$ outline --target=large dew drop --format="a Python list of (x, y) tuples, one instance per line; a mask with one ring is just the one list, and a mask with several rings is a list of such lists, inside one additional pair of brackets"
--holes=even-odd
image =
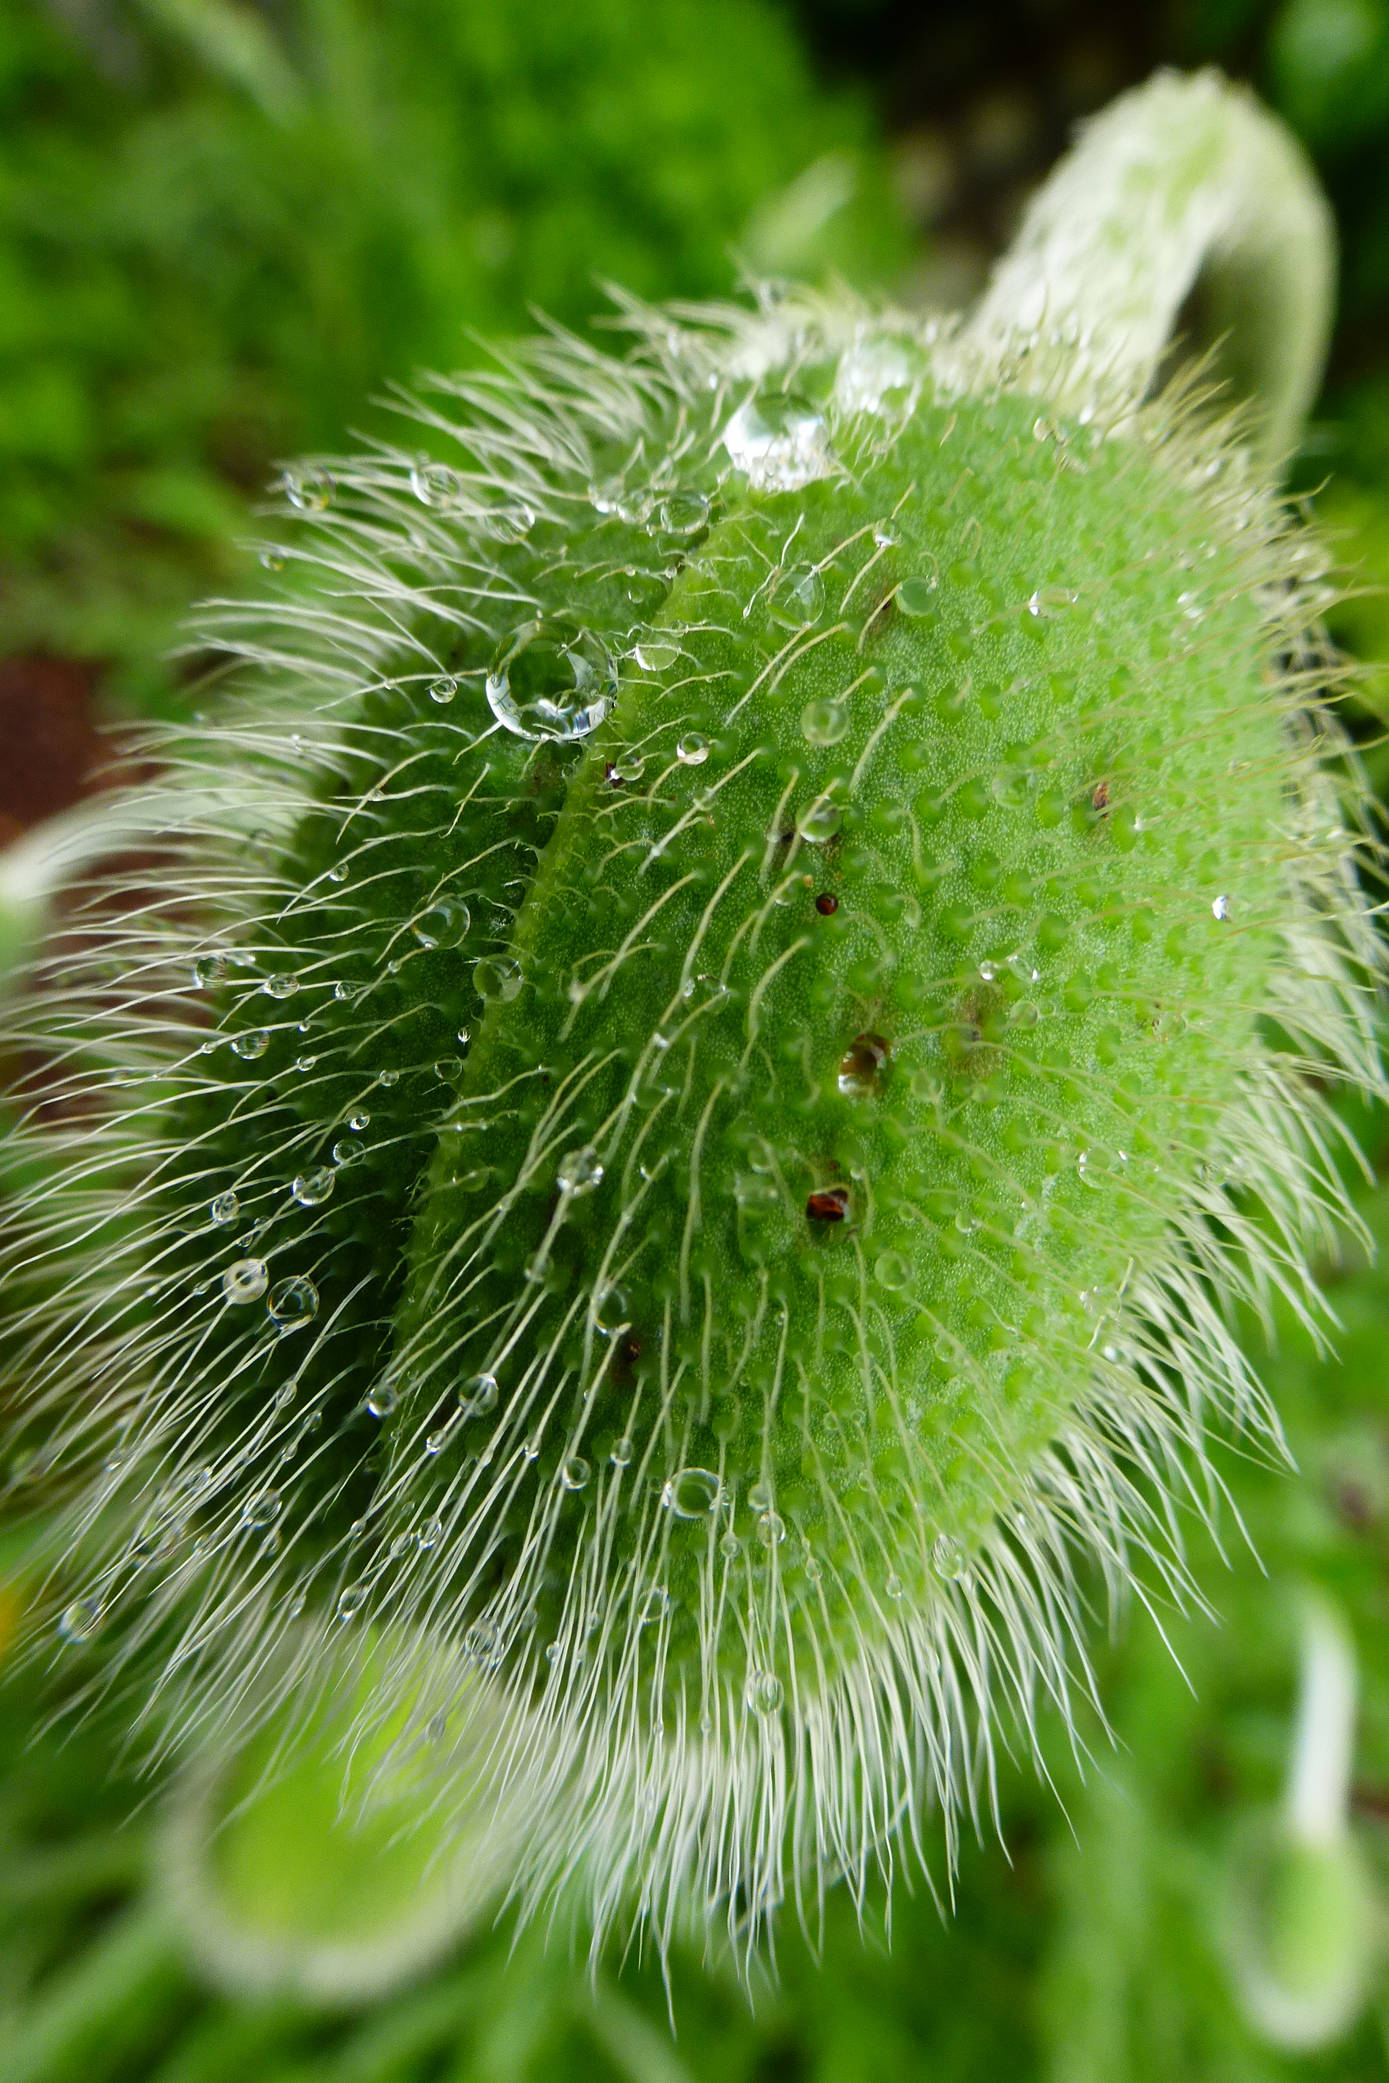
[(747, 400), (733, 415), (723, 433), (723, 443), (733, 465), (745, 475), (754, 487), (770, 490), (793, 490), (828, 474), (830, 467), (823, 419), (807, 401), (792, 393)]
[(232, 1304), (243, 1304), (255, 1301), (265, 1293), (268, 1283), (268, 1269), (263, 1259), (247, 1257), (237, 1261), (225, 1270), (222, 1277), (222, 1288), (225, 1299)]
[(301, 1276), (294, 1276), (280, 1283), (270, 1294), (267, 1300), (267, 1309), (272, 1320), (283, 1334), (307, 1324), (316, 1316), (319, 1305), (318, 1291), (311, 1280)]
[(515, 735), (532, 742), (545, 740), (574, 741), (588, 736), (606, 716), (615, 694), (616, 674), (612, 659), (599, 637), (568, 617), (539, 618), (520, 626), (501, 645), (485, 680), (486, 698), (497, 721)]
[(677, 1519), (697, 1519), (707, 1516), (719, 1503), (722, 1490), (720, 1478), (714, 1471), (698, 1467), (688, 1466), (679, 1470), (664, 1486), (661, 1502)]
[(557, 1183), (561, 1192), (571, 1199), (591, 1193), (600, 1185), (604, 1176), (604, 1167), (593, 1148), (586, 1145), (569, 1152), (561, 1161), (557, 1173)]

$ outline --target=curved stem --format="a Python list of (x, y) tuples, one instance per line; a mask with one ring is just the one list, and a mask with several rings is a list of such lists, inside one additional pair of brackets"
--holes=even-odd
[(1049, 387), (1067, 407), (1137, 400), (1154, 385), (1178, 319), (1196, 349), (1210, 349), (1215, 376), (1254, 408), (1258, 446), (1271, 462), (1295, 446), (1300, 422), (1318, 387), (1329, 333), (1334, 291), (1335, 241), (1329, 209), (1297, 141), (1244, 91), (1207, 70), (1191, 77), (1162, 72), (1095, 118), (1031, 203), (1017, 237), (967, 326), (965, 339), (996, 366), (1030, 335), (1060, 338), (1073, 348)]
[(1345, 1832), (1353, 1747), (1357, 1674), (1354, 1648), (1340, 1615), (1325, 1597), (1308, 1592), (1303, 1599), (1300, 1692), (1285, 1804), (1286, 1819), (1294, 1839), (1307, 1846), (1318, 1847), (1336, 1843)]

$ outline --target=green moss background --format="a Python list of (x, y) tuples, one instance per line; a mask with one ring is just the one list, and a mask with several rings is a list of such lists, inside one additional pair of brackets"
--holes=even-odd
[[(79, 661), (108, 711), (165, 707), (183, 697), (165, 652), (191, 599), (244, 581), (255, 503), (276, 458), (378, 423), (368, 400), (418, 365), (458, 363), (477, 333), (519, 330), (531, 305), (585, 325), (607, 276), (654, 296), (731, 288), (739, 249), (756, 265), (912, 285), (960, 251), (971, 265), (1000, 242), (1013, 199), (1056, 151), (1069, 119), (1160, 63), (1216, 60), (1257, 84), (1307, 141), (1337, 207), (1344, 248), (1343, 304), (1330, 379), (1295, 471), (1359, 576), (1334, 625), (1368, 669), (1348, 712), (1373, 776), (1389, 787), (1380, 737), (1389, 691), (1389, 0), (1190, 0), (1125, 16), (1075, 1), (804, 0), (798, 16), (743, 0), (272, 0), (14, 1), (0, 22), (0, 659)], [(889, 1947), (882, 1903), (831, 1897), (823, 1934), (783, 1933), (777, 1969), (748, 2006), (730, 1964), (678, 1947), (667, 1992), (655, 1963), (612, 1955), (597, 1973), (505, 1922), (420, 1984), (361, 2016), (228, 2002), (198, 1979), (151, 1877), (161, 1788), (134, 1776), (118, 1719), (17, 1670), (0, 1683), (0, 2077), (7, 2083), (175, 2083), (633, 2078), (633, 2083), (852, 2083), (929, 2076), (933, 2083), (1267, 2083), (1389, 2075), (1389, 1949), (1363, 2017), (1333, 2049), (1300, 2058), (1267, 2047), (1234, 1999), (1221, 1933), (1241, 1832), (1280, 1794), (1296, 1685), (1295, 1591), (1310, 1582), (1336, 1600), (1357, 1642), (1362, 1690), (1352, 1803), (1357, 1839), (1389, 1903), (1389, 1122), (1358, 1123), (1381, 1180), (1361, 1192), (1380, 1256), (1323, 1268), (1343, 1328), (1330, 1358), (1286, 1322), (1267, 1368), (1297, 1473), (1226, 1455), (1225, 1556), (1200, 1545), (1192, 1561), (1219, 1621), (1144, 1614), (1100, 1656), (1115, 1741), (1091, 1725), (1085, 1770), (1055, 1736), (1055, 1794), (1020, 1772), (1001, 1787), (1002, 1836), (968, 1844), (948, 1921), (919, 1880), (896, 1892)], [(11, 1540), (6, 1630), (24, 1596), (23, 1554)], [(904, 213), (918, 244), (905, 276)]]
[[(606, 281), (648, 297), (731, 292), (739, 263), (872, 279), (891, 267), (901, 244), (864, 92), (819, 82), (783, 11), (763, 0), (390, 0), (142, 0), (61, 6), (14, 0), (0, 28), (0, 654), (41, 649), (98, 663), (110, 696), (148, 705), (169, 694), (164, 657), (193, 598), (244, 581), (251, 567), (239, 548), (275, 459), (341, 443), (347, 428), (384, 424), (372, 400), (422, 367), (454, 368), (478, 354), (476, 339), (529, 330), (532, 310), (581, 327), (601, 308)], [(816, 165), (821, 175), (777, 210), (767, 201)]]

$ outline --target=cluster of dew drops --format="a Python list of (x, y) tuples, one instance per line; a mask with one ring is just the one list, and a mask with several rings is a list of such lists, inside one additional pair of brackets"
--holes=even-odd
[[(518, 626), (499, 644), (484, 679), (487, 704), (498, 725), (528, 742), (574, 742), (588, 737), (606, 717), (616, 694), (617, 666), (604, 640), (573, 617), (538, 615)], [(756, 392), (733, 411), (718, 438), (725, 466), (761, 489), (795, 489), (830, 471), (825, 415), (794, 391)], [(617, 480), (591, 490), (595, 510), (648, 524), (664, 537), (695, 539), (709, 524), (712, 500), (702, 489), (674, 488), (659, 496)], [(270, 1320), (281, 1333), (301, 1328), (316, 1316), (320, 1301), (313, 1281), (300, 1275), (272, 1285), (267, 1260), (248, 1251), (226, 1267), (220, 1279), (223, 1300), (238, 1307), (263, 1301)], [(853, 410), (879, 410), (889, 395), (901, 398), (914, 378), (902, 348), (878, 341), (856, 344), (841, 357), (836, 387), (841, 405)], [(786, 628), (805, 626), (824, 606), (823, 580), (810, 566), (795, 566), (778, 574), (769, 612)], [(422, 506), (447, 512), (465, 504), (465, 482), (449, 465), (420, 457), (409, 469), (409, 489)], [(310, 515), (327, 511), (338, 493), (332, 474), (321, 465), (305, 465), (286, 472), (280, 484), (291, 507)], [(506, 954), (488, 954), (474, 962), (474, 985), (484, 1002), (506, 1003), (518, 996), (524, 980), (518, 963)], [(411, 927), (421, 947), (461, 941), (470, 923), (466, 905), (452, 898), (440, 900)], [(473, 522), (500, 542), (524, 541), (538, 518), (532, 506), (515, 499), (473, 512)], [(821, 699), (808, 705), (801, 723), (808, 743), (828, 747), (846, 735), (849, 719), (843, 704)], [(678, 636), (648, 632), (634, 643), (632, 659), (645, 672), (664, 672), (679, 656)], [(326, 1165), (293, 1180), (292, 1198), (307, 1209), (323, 1204), (334, 1190), (335, 1169)], [(819, 800), (799, 820), (802, 838), (824, 844), (840, 827), (838, 806)], [(226, 980), (229, 957), (214, 950), (194, 962), (194, 984), (205, 989)], [(689, 769), (705, 764), (711, 750), (707, 736), (690, 730), (677, 741), (676, 760)], [(211, 1201), (211, 1223), (230, 1233), (242, 1217), (237, 1193), (228, 1189)], [(249, 1063), (266, 1052), (269, 1030), (255, 1026), (233, 1038), (231, 1049)], [(430, 700), (444, 707), (460, 692), (458, 680), (440, 676), (428, 686)], [(287, 998), (295, 988), (294, 977), (277, 973), (261, 986), (273, 998)], [(350, 1162), (362, 1146), (342, 1139), (331, 1149), (334, 1167)], [(641, 761), (631, 757), (615, 778), (638, 780)], [(559, 1181), (566, 1195), (582, 1191), (591, 1181)], [(347, 1124), (358, 1132), (370, 1118), (363, 1108)], [(903, 605), (910, 611), (917, 603), (907, 580)], [(278, 569), (283, 560), (267, 552), (266, 566)]]
[[(617, 691), (618, 666), (606, 642), (574, 616), (535, 614), (501, 640), (484, 675), (484, 696), (497, 725), (527, 742), (573, 743), (589, 737), (608, 715)], [(830, 473), (833, 463), (825, 414), (794, 391), (756, 388), (728, 417), (717, 440), (729, 471), (759, 490), (794, 490)], [(898, 414), (910, 400), (921, 366), (898, 341), (882, 338), (857, 341), (840, 356), (833, 392), (841, 411)], [(220, 1296), (233, 1308), (263, 1303), (271, 1325), (282, 1335), (311, 1324), (320, 1309), (316, 1285), (300, 1274), (273, 1284), (267, 1259), (245, 1249), (220, 1275)], [(703, 490), (634, 491), (622, 480), (591, 490), (593, 507), (677, 540), (698, 538), (709, 525), (713, 501)], [(824, 608), (824, 580), (812, 565), (794, 565), (774, 571), (766, 603), (772, 619), (787, 630), (808, 626)], [(732, 1509), (719, 1476), (707, 1469), (687, 1466), (665, 1481), (660, 1502), (676, 1520), (695, 1520)], [(359, 1157), (370, 1113), (359, 1105), (331, 1152), (333, 1162), (294, 1178), (290, 1191), (294, 1203), (311, 1210), (331, 1198), (338, 1168)], [(409, 468), (409, 490), (421, 506), (446, 512), (464, 510), (469, 496), (457, 471), (423, 457)], [(311, 464), (286, 473), (281, 486), (291, 507), (310, 515), (327, 511), (338, 491), (330, 471)], [(850, 1094), (877, 1089), (887, 1046), (874, 1034), (855, 1041), (840, 1069), (840, 1090)], [(515, 499), (470, 513), (474, 524), (500, 542), (524, 541), (538, 518), (528, 503)], [(841, 741), (851, 724), (845, 703), (822, 697), (807, 704), (800, 721), (807, 744), (826, 748)], [(470, 924), (466, 905), (446, 898), (411, 927), (422, 948), (462, 940)], [(520, 967), (507, 955), (487, 955), (474, 964), (475, 985), (483, 1001), (508, 1002), (523, 988)], [(588, 1147), (561, 1159), (556, 1183), (566, 1200), (594, 1190), (604, 1177), (601, 1161)], [(678, 632), (646, 632), (633, 643), (630, 660), (644, 673), (662, 673), (680, 656)], [(100, 1597), (83, 1597), (64, 1608), (58, 1633), (71, 1644), (90, 1640), (105, 1617)], [(769, 1484), (761, 1482), (747, 1492), (759, 1540), (772, 1549), (787, 1535)], [(797, 820), (802, 840), (820, 846), (836, 836), (842, 813), (832, 800), (814, 801)], [(485, 1373), (458, 1390), (458, 1418), (482, 1418), (497, 1406), (496, 1377)], [(783, 1683), (773, 1672), (753, 1670), (744, 1695), (752, 1712), (772, 1716), (783, 1703)], [(931, 1552), (935, 1572), (947, 1584), (968, 1580), (968, 1555), (950, 1535), (941, 1534)], [(897, 608), (909, 618), (931, 612), (938, 580), (906, 577), (896, 589)], [(213, 950), (196, 958), (192, 981), (204, 990), (226, 981), (230, 962), (250, 959)], [(214, 1228), (231, 1235), (244, 1215), (237, 1192), (227, 1189), (212, 1199), (208, 1213)], [(676, 743), (676, 760), (688, 769), (704, 765), (711, 751), (707, 737), (689, 730)], [(370, 1417), (384, 1421), (398, 1405), (398, 1390), (387, 1378), (372, 1387), (364, 1407)], [(277, 1494), (268, 1490), (249, 1500), (242, 1518), (248, 1526), (267, 1526), (278, 1512)], [(557, 1479), (567, 1490), (583, 1490), (591, 1476), (590, 1464), (577, 1454), (563, 1461)], [(642, 1623), (660, 1622), (671, 1606), (665, 1587), (652, 1584), (639, 1605)], [(230, 1044), (239, 1057), (252, 1062), (269, 1047), (268, 1031), (252, 1027)], [(338, 1620), (352, 1620), (367, 1603), (368, 1588), (358, 1583), (339, 1593)], [(433, 704), (447, 707), (461, 691), (458, 679), (439, 675), (426, 690)], [(260, 986), (272, 999), (291, 996), (296, 979), (279, 973)], [(481, 1641), (481, 1623), (467, 1646), (483, 1662), (495, 1661), (499, 1641)], [(415, 1536), (422, 1548), (437, 1545), (444, 1531), (435, 1519)], [(619, 1469), (633, 1459), (633, 1443), (624, 1437), (610, 1451)], [(635, 782), (643, 767), (633, 754), (613, 778)], [(1232, 899), (1220, 894), (1210, 906), (1218, 923), (1230, 919)], [(742, 1546), (730, 1524), (719, 1545), (730, 1560)], [(901, 1284), (894, 1253), (879, 1273), (886, 1286)], [(282, 569), (283, 557), (268, 549), (261, 561), (270, 571)], [(884, 548), (898, 539), (886, 521), (877, 539)], [(816, 907), (830, 912), (837, 900), (825, 894)], [(892, 1576), (887, 1594), (901, 1597), (901, 1581)]]

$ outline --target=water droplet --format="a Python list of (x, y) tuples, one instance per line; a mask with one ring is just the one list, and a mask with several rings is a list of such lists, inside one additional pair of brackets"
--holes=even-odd
[(1213, 900), (1211, 906), (1212, 915), (1219, 922), (1227, 922), (1231, 916), (1232, 908), (1232, 901), (1229, 895), (1222, 893)]
[(734, 467), (745, 473), (752, 487), (774, 490), (793, 490), (825, 475), (830, 467), (823, 420), (807, 401), (790, 392), (746, 401), (733, 415), (722, 433), (723, 444)]
[(841, 806), (822, 795), (804, 811), (798, 819), (797, 828), (802, 838), (810, 844), (825, 844), (841, 830), (843, 814)]
[(618, 475), (592, 490), (592, 503), (598, 512), (607, 515), (616, 515), (621, 519), (635, 525), (645, 522), (651, 512), (652, 500), (644, 489), (631, 490), (624, 476)]
[(228, 1226), (235, 1223), (240, 1211), (239, 1198), (234, 1190), (228, 1190), (216, 1196), (209, 1205), (212, 1222), (220, 1226)]
[(382, 1382), (375, 1385), (367, 1396), (365, 1407), (370, 1416), (380, 1419), (387, 1417), (396, 1409), (399, 1399), (398, 1391), (395, 1385), (389, 1382)]
[(58, 1633), (65, 1642), (76, 1645), (88, 1641), (99, 1631), (103, 1618), (103, 1606), (97, 1597), (84, 1597), (71, 1602), (63, 1611), (58, 1622)]
[(248, 1256), (236, 1262), (224, 1270), (222, 1277), (223, 1295), (229, 1303), (240, 1304), (254, 1302), (265, 1293), (268, 1283), (268, 1269), (265, 1261)]
[(484, 518), (485, 531), (495, 540), (511, 543), (520, 542), (528, 536), (537, 518), (535, 510), (523, 501), (515, 500), (491, 510)]
[(335, 1174), (330, 1167), (320, 1167), (308, 1174), (296, 1176), (292, 1186), (292, 1195), (295, 1201), (307, 1207), (319, 1206), (331, 1196), (335, 1185)]
[(991, 777), (989, 785), (991, 795), (1000, 806), (1009, 809), (1022, 809), (1028, 804), (1031, 782), (1027, 770), (1014, 767), (1004, 767)]
[(460, 489), (461, 481), (456, 471), (444, 464), (421, 458), (410, 470), (410, 488), (421, 504), (431, 507), (446, 507), (455, 499)]
[(501, 1629), (494, 1621), (485, 1619), (476, 1622), (466, 1630), (461, 1644), (465, 1658), (486, 1668), (495, 1668), (501, 1661), (504, 1650), (504, 1641)]
[(669, 532), (681, 535), (691, 535), (707, 526), (710, 512), (710, 502), (705, 494), (693, 490), (682, 490), (671, 494), (661, 504), (658, 516), (662, 527)]
[(900, 1292), (908, 1283), (910, 1276), (910, 1268), (906, 1259), (899, 1252), (888, 1250), (878, 1255), (874, 1268), (875, 1277), (880, 1286), (891, 1292)]
[(350, 1130), (360, 1132), (369, 1125), (371, 1118), (370, 1113), (364, 1108), (359, 1108), (348, 1117), (347, 1125)]
[(852, 1097), (875, 1097), (881, 1093), (884, 1070), (890, 1056), (890, 1047), (886, 1040), (876, 1033), (866, 1032), (857, 1036), (841, 1058), (837, 1075), (837, 1085), (840, 1093)]
[(794, 630), (803, 628), (816, 619), (824, 609), (825, 589), (822, 575), (814, 566), (803, 564), (787, 569), (772, 590), (768, 602), (768, 611), (772, 620), (785, 629)]
[(303, 1276), (294, 1276), (278, 1284), (267, 1298), (267, 1309), (270, 1316), (282, 1333), (287, 1333), (308, 1323), (316, 1316), (319, 1305), (318, 1291), (312, 1281)]
[(683, 765), (694, 766), (703, 764), (708, 756), (710, 748), (708, 739), (700, 733), (690, 732), (682, 736), (677, 743), (676, 750), (677, 759)]
[(448, 1443), (448, 1430), (446, 1426), (433, 1431), (426, 1436), (423, 1443), (425, 1456), (434, 1457), (441, 1453)]
[(757, 1527), (758, 1535), (763, 1544), (770, 1549), (781, 1544), (785, 1540), (786, 1528), (784, 1520), (774, 1511), (767, 1511), (758, 1518)]
[(429, 698), (437, 705), (448, 705), (454, 700), (459, 690), (459, 683), (454, 679), (445, 677), (433, 682), (429, 688)]
[(609, 1285), (597, 1297), (593, 1306), (593, 1320), (596, 1328), (606, 1335), (612, 1335), (624, 1328), (629, 1321), (629, 1303), (625, 1291), (617, 1285)]
[(586, 737), (606, 716), (615, 692), (616, 677), (612, 659), (597, 635), (568, 618), (541, 618), (520, 626), (500, 647), (485, 680), (485, 695), (494, 716), (508, 731), (533, 743), (548, 739), (571, 741)]
[(243, 1508), (242, 1522), (247, 1528), (258, 1529), (271, 1525), (279, 1516), (283, 1508), (283, 1499), (278, 1491), (266, 1490), (249, 1499)]
[(632, 1440), (624, 1435), (615, 1442), (610, 1453), (610, 1459), (614, 1465), (620, 1468), (628, 1467), (633, 1459), (634, 1449)]
[(213, 952), (198, 956), (193, 965), (193, 981), (198, 988), (209, 988), (225, 981), (228, 973), (227, 958), (222, 953)]
[(1082, 1182), (1093, 1189), (1098, 1189), (1104, 1185), (1103, 1169), (1096, 1162), (1092, 1152), (1082, 1150), (1077, 1157), (1076, 1168), (1078, 1176)]
[(839, 743), (846, 735), (849, 725), (849, 713), (844, 703), (822, 699), (809, 702), (801, 713), (800, 723), (802, 734), (809, 744), (817, 746), (829, 746)]
[(758, 1715), (769, 1716), (780, 1710), (784, 1697), (784, 1687), (781, 1679), (772, 1672), (756, 1671), (749, 1675), (746, 1691), (747, 1704)]
[(281, 487), (290, 505), (299, 511), (312, 512), (324, 511), (331, 504), (335, 489), (333, 477), (326, 469), (312, 465), (285, 472), (281, 480)]
[(264, 994), (276, 1000), (285, 1000), (298, 990), (298, 979), (296, 975), (286, 972), (276, 972), (265, 979), (261, 987)]
[(412, 934), (423, 948), (432, 949), (441, 945), (456, 945), (466, 937), (471, 925), (471, 911), (461, 899), (446, 897), (437, 900), (412, 922)]
[(267, 549), (260, 552), (259, 563), (263, 569), (271, 573), (276, 573), (284, 569), (285, 561), (283, 557), (272, 549)]
[(669, 1594), (664, 1586), (653, 1585), (648, 1590), (639, 1609), (638, 1618), (639, 1624), (649, 1624), (659, 1621), (669, 1611), (671, 1602)]
[(894, 1601), (899, 1601), (903, 1598), (905, 1589), (902, 1578), (894, 1572), (887, 1577), (884, 1588), (888, 1598)]
[(933, 577), (912, 577), (903, 581), (897, 589), (896, 600), (899, 613), (910, 619), (918, 619), (931, 613), (934, 608), (938, 581)]
[(389, 1067), (378, 1071), (376, 1083), (380, 1086), (388, 1089), (393, 1087), (399, 1082), (400, 1074), (399, 1068)]
[(515, 999), (520, 993), (524, 980), (520, 966), (513, 958), (501, 956), (483, 958), (476, 962), (473, 973), (474, 985), (481, 997), (490, 1002), (506, 1003)]
[(490, 1373), (484, 1372), (468, 1377), (459, 1387), (458, 1401), (462, 1418), (467, 1419), (486, 1415), (496, 1408), (499, 1398), (499, 1387), (496, 1377)]
[(730, 1530), (721, 1537), (718, 1544), (719, 1551), (727, 1561), (735, 1559), (742, 1553), (742, 1544), (737, 1534)]
[(333, 1143), (330, 1153), (333, 1163), (340, 1167), (356, 1162), (363, 1156), (362, 1146), (343, 1139)]
[(680, 645), (676, 640), (662, 636), (645, 636), (634, 648), (633, 655), (639, 667), (645, 672), (662, 673), (675, 664), (680, 655)]
[(717, 1474), (707, 1469), (691, 1466), (677, 1471), (664, 1486), (661, 1496), (661, 1503), (678, 1519), (691, 1520), (707, 1516), (717, 1508), (722, 1492), (721, 1481)]
[(948, 1582), (960, 1582), (968, 1576), (968, 1557), (958, 1541), (948, 1534), (941, 1534), (934, 1541), (932, 1551), (932, 1561), (937, 1574)]
[(266, 1029), (248, 1031), (234, 1038), (231, 1045), (233, 1053), (243, 1060), (251, 1061), (263, 1056), (269, 1045), (270, 1037)]
[(422, 1524), (419, 1531), (419, 1543), (422, 1549), (433, 1549), (443, 1539), (443, 1522), (437, 1517), (433, 1517)]
[(561, 1192), (571, 1199), (584, 1196), (594, 1191), (601, 1183), (604, 1176), (604, 1167), (592, 1146), (584, 1145), (569, 1152), (561, 1159), (557, 1172), (557, 1184)]
[(563, 1462), (560, 1472), (560, 1480), (563, 1488), (569, 1491), (578, 1491), (584, 1488), (590, 1479), (591, 1470), (589, 1462), (580, 1455), (571, 1455)]
[(350, 1620), (361, 1611), (366, 1603), (368, 1595), (368, 1585), (359, 1582), (343, 1589), (337, 1601), (336, 1612), (339, 1621), (345, 1622)]
[(452, 1083), (459, 1077), (463, 1069), (463, 1060), (456, 1055), (438, 1058), (433, 1065), (435, 1077), (444, 1083)]

